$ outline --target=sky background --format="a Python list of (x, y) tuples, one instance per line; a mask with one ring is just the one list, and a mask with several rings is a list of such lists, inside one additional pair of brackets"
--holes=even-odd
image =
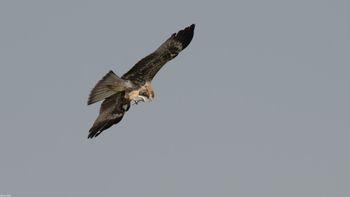
[[(0, 146), (0, 194), (10, 194), (14, 197), (110, 196), (181, 197), (237, 196), (242, 197), (350, 197), (350, 132), (350, 66), (350, 2), (338, 0), (302, 0), (286, 1), (282, 0), (192, 1), (187, 0), (167, 1), (161, 0), (139, 1), (19, 1), (1, 0), (0, 5), (0, 86), (1, 93), (0, 112), (1, 129)], [(97, 138), (92, 140), (87, 139), (88, 131), (98, 114), (99, 104), (86, 106), (89, 90), (111, 69), (121, 76), (139, 60), (154, 50), (173, 33), (193, 23), (197, 24), (192, 44), (161, 70), (153, 81), (155, 100), (151, 103), (142, 104), (132, 107), (121, 122), (107, 130)]]

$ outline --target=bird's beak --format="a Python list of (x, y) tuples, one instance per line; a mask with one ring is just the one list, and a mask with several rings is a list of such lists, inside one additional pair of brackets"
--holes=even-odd
[(139, 95), (138, 97), (137, 97), (133, 100), (134, 104), (137, 104), (142, 101), (143, 102), (150, 102), (154, 99), (152, 97), (148, 98), (144, 96)]

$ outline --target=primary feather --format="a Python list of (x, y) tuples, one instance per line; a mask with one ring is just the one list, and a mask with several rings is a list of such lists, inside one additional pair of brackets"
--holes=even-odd
[(99, 101), (104, 100), (101, 105), (99, 114), (89, 132), (88, 138), (96, 137), (101, 134), (101, 132), (116, 124), (121, 121), (126, 111), (130, 108), (130, 104), (134, 102), (137, 103), (141, 100), (153, 99), (154, 93), (151, 86), (151, 81), (164, 64), (174, 58), (184, 49), (189, 45), (193, 37), (195, 25), (193, 23), (192, 25), (171, 35), (161, 46), (152, 53), (139, 61), (126, 73), (120, 78), (112, 70), (108, 73), (95, 85), (90, 94), (88, 101), (88, 105)]

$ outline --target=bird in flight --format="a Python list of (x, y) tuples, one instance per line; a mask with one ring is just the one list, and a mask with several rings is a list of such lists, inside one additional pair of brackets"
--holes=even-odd
[(88, 139), (89, 138), (97, 137), (103, 131), (120, 122), (124, 116), (125, 112), (129, 110), (131, 104), (136, 104), (140, 102), (151, 101), (154, 97), (154, 92), (151, 85), (151, 81), (164, 64), (176, 57), (180, 52), (188, 46), (192, 39), (194, 34), (195, 24), (193, 24), (173, 34), (157, 49), (152, 53), (142, 59), (138, 62), (126, 73), (121, 77), (117, 76), (113, 71), (109, 71), (95, 86), (91, 91), (88, 100), (88, 105), (104, 100), (103, 101), (100, 108), (99, 114), (89, 131)]

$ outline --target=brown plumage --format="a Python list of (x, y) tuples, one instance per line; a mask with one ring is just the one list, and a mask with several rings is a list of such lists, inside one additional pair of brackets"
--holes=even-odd
[(121, 121), (126, 111), (130, 108), (130, 104), (134, 103), (136, 104), (141, 101), (150, 100), (154, 99), (154, 93), (151, 86), (151, 81), (164, 64), (174, 58), (184, 49), (189, 45), (193, 37), (195, 25), (193, 24), (178, 32), (173, 34), (157, 49), (155, 51), (139, 61), (126, 73), (120, 78), (112, 71), (106, 74), (95, 86), (90, 93), (88, 101), (88, 105), (104, 100), (101, 106), (99, 114), (89, 132), (88, 138), (96, 137), (104, 130)]

